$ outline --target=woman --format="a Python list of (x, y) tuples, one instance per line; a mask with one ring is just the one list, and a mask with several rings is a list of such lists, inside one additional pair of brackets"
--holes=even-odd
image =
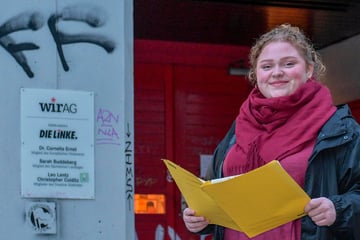
[[(308, 40), (299, 28), (284, 24), (261, 36), (250, 51), (250, 66), (249, 79), (255, 87), (240, 108), (239, 113), (232, 127), (215, 151), (212, 167), (208, 178), (217, 178), (244, 173), (259, 167), (274, 159), (278, 160), (285, 169), (309, 195), (311, 199), (304, 209), (308, 216), (283, 225), (252, 238), (258, 240), (345, 240), (360, 239), (360, 129), (346, 105), (335, 107), (328, 89), (318, 81), (326, 69)], [(188, 230), (195, 233), (214, 233), (214, 240), (242, 240), (249, 239), (245, 234), (234, 230), (210, 224), (203, 216), (196, 216), (194, 209), (186, 208), (183, 212), (183, 219)]]

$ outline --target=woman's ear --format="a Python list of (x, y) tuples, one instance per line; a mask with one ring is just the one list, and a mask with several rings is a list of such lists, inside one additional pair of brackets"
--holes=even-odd
[(314, 65), (313, 64), (309, 64), (307, 68), (307, 79), (310, 79), (313, 75), (314, 69)]

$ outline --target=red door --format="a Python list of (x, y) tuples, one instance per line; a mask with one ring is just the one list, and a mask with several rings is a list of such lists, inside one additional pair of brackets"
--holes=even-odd
[[(135, 178), (135, 197), (142, 196), (145, 198), (150, 194), (160, 196), (168, 195), (166, 176), (167, 172), (163, 164), (160, 159), (166, 157), (166, 141), (165, 84), (166, 80), (164, 74), (166, 71), (166, 65), (149, 63), (145, 64), (135, 64), (135, 90), (134, 94), (135, 104)], [(169, 199), (174, 199), (170, 196), (166, 196), (165, 206), (166, 210), (165, 214), (163, 213), (153, 213), (144, 211), (135, 215), (137, 235), (139, 240), (170, 239), (161, 236), (169, 223), (167, 216), (172, 203), (168, 203)]]
[(187, 44), (141, 41), (135, 43), (135, 189), (135, 193), (144, 198), (154, 195), (165, 197), (165, 213), (142, 212), (135, 215), (137, 235), (139, 240), (181, 240), (210, 239), (212, 236), (199, 236), (189, 233), (184, 226), (181, 215), (183, 204), (180, 193), (175, 184), (169, 177), (161, 158), (167, 158), (183, 166), (198, 176), (200, 172), (200, 155), (212, 154), (216, 145), (224, 135), (237, 114), (240, 105), (251, 89), (245, 77), (233, 76), (228, 75), (228, 66), (230, 62), (245, 55), (245, 48), (222, 47), (194, 44)]
[[(223, 137), (238, 113), (241, 104), (249, 93), (250, 87), (247, 81), (242, 77), (235, 77), (228, 74), (227, 69), (214, 67), (186, 66), (177, 66), (174, 68), (175, 88), (175, 147), (175, 161), (196, 175), (200, 177), (200, 158), (204, 155), (211, 155), (217, 144)], [(185, 229), (181, 218), (176, 218), (175, 226), (182, 234), (182, 239), (198, 239), (188, 233)], [(181, 194), (176, 190), (175, 201), (175, 211), (179, 216), (181, 213)]]

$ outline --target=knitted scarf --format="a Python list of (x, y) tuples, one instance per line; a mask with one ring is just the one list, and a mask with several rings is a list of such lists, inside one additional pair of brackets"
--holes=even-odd
[(228, 153), (225, 160), (224, 171), (225, 175), (237, 174), (246, 172), (261, 166), (270, 161), (275, 159), (280, 161), (288, 156), (301, 151), (307, 145), (314, 142), (320, 129), (331, 116), (335, 112), (336, 108), (333, 104), (330, 92), (327, 87), (314, 80), (308, 80), (305, 84), (301, 85), (294, 93), (288, 96), (269, 98), (265, 98), (257, 88), (254, 88), (240, 108), (239, 114), (236, 119), (236, 126), (235, 130), (236, 138), (236, 143)]

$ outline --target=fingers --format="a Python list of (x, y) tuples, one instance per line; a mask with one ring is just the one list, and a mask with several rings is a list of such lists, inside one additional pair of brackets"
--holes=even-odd
[(186, 208), (183, 212), (183, 219), (186, 227), (189, 231), (194, 232), (198, 232), (204, 229), (209, 223), (203, 216), (195, 216), (195, 211), (189, 208)]
[(332, 201), (326, 198), (322, 197), (321, 198), (317, 198), (313, 199), (306, 205), (305, 210), (305, 211), (315, 224), (319, 226), (329, 226), (333, 224), (335, 222), (336, 218), (336, 212), (335, 207)]
[(193, 209), (189, 208), (185, 208), (183, 212), (183, 216), (194, 216), (195, 215), (195, 211)]

